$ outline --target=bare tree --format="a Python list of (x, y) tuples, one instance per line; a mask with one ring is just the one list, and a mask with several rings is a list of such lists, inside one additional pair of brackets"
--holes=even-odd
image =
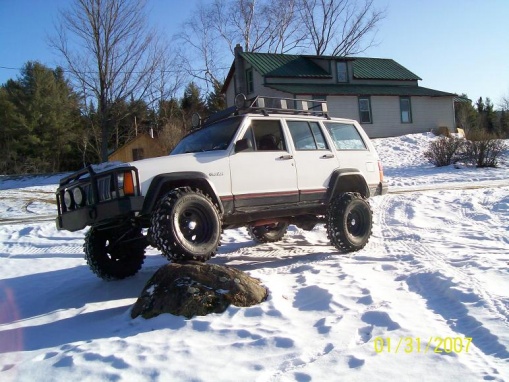
[(375, 45), (375, 37), (378, 25), (385, 17), (385, 10), (374, 9), (373, 0), (300, 0), (299, 8), (301, 20), (307, 32), (316, 55), (328, 54), (338, 56), (354, 55), (362, 52)]
[[(183, 26), (183, 31), (178, 36), (187, 48), (184, 53), (188, 64), (188, 71), (194, 77), (204, 81), (211, 86), (215, 83), (221, 82), (231, 63), (235, 46), (239, 43), (243, 46), (244, 51), (253, 52), (285, 53), (305, 46), (306, 33), (301, 27), (298, 22), (297, 0), (215, 0), (211, 3), (199, 3), (193, 15)], [(224, 55), (229, 49), (231, 56)]]
[(50, 45), (63, 56), (68, 69), (77, 85), (86, 89), (88, 95), (92, 95), (97, 108), (101, 133), (101, 161), (108, 161), (108, 142), (110, 134), (112, 105), (119, 100), (132, 99), (139, 99), (145, 96), (153, 84), (165, 50), (160, 48), (160, 42), (153, 31), (149, 29), (146, 17), (146, 0), (74, 0), (69, 8), (60, 12), (56, 36), (50, 39)]
[(307, 47), (308, 43), (308, 38), (307, 33), (299, 21), (299, 8), (298, 0), (275, 0), (268, 4), (265, 4), (263, 12), (269, 20), (270, 24), (270, 32), (268, 41), (266, 45), (266, 51), (272, 53), (286, 53)]
[(271, 53), (288, 51), (299, 47), (305, 36), (298, 24), (297, 0), (215, 0), (213, 4), (209, 9), (209, 15), (213, 27), (217, 33), (229, 47), (232, 54), (237, 43), (243, 46), (244, 51), (251, 52), (263, 51)]
[(212, 8), (204, 6), (203, 3), (199, 3), (196, 10), (190, 18), (184, 24), (181, 32), (177, 37), (182, 43), (183, 48), (181, 52), (181, 56), (187, 70), (188, 74), (195, 78), (203, 81), (207, 84), (211, 84), (216, 81), (220, 81), (227, 69), (227, 64), (224, 59), (224, 52), (228, 50), (216, 32), (214, 24), (215, 20), (212, 19)]

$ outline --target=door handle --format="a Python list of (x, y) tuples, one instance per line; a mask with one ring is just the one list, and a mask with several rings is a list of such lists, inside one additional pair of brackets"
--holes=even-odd
[(286, 160), (293, 159), (293, 155), (283, 155), (278, 158), (279, 159)]
[(327, 159), (334, 158), (334, 155), (332, 154), (325, 154), (319, 158), (323, 159)]

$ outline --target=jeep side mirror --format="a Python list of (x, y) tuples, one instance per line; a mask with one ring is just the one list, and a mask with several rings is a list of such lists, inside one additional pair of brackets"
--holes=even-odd
[(251, 151), (253, 150), (253, 146), (251, 140), (245, 138), (240, 140), (235, 143), (235, 150), (234, 148), (235, 153), (241, 152), (244, 151)]

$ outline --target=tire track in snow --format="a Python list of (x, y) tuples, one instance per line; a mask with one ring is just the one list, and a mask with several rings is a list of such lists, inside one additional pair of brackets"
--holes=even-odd
[[(444, 318), (451, 329), (473, 339), (474, 345), (486, 355), (505, 360), (509, 359), (509, 353), (504, 345), (498, 341), (498, 337), (485, 328), (482, 323), (474, 317), (468, 307), (473, 305), (485, 308), (509, 329), (509, 308), (490, 294), (473, 274), (465, 272), (457, 266), (451, 264), (427, 245), (426, 239), (419, 235), (419, 229), (401, 223), (411, 221), (413, 217), (408, 215), (412, 208), (411, 203), (415, 202), (399, 195), (386, 195), (380, 207), (380, 221), (382, 234), (388, 253), (394, 253), (399, 256), (405, 270), (404, 274), (398, 279), (407, 281), (410, 290), (422, 296), (430, 309)], [(402, 217), (402, 222), (398, 221), (398, 217)], [(405, 218), (399, 215), (407, 215)], [(398, 249), (398, 245), (403, 247)]]

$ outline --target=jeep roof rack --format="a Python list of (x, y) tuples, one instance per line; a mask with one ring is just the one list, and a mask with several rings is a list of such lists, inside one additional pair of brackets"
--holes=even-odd
[(257, 96), (251, 99), (247, 100), (243, 94), (238, 94), (235, 99), (235, 105), (240, 113), (259, 112), (265, 115), (271, 113), (300, 114), (324, 116), (328, 116), (327, 104), (325, 100), (301, 99), (286, 98), (262, 96)]
[(235, 97), (235, 105), (211, 115), (202, 121), (198, 114), (193, 115), (193, 127), (204, 126), (223, 119), (233, 115), (240, 115), (250, 113), (260, 113), (267, 116), (271, 113), (311, 115), (322, 116), (330, 119), (328, 112), (326, 100), (301, 99), (261, 96), (257, 96), (250, 99), (246, 99), (245, 95), (241, 93)]

